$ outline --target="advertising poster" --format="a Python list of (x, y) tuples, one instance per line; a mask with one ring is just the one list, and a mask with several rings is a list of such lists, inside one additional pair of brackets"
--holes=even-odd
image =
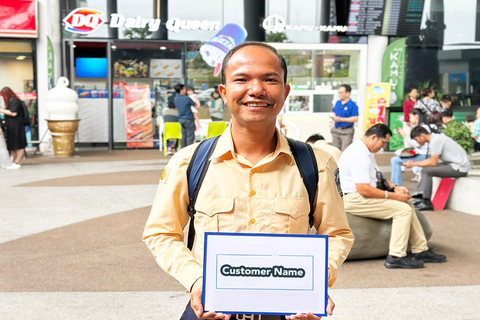
[(182, 78), (183, 76), (182, 63), (182, 59), (151, 59), (150, 62), (151, 67), (150, 68), (150, 78)]
[(389, 142), (388, 146), (390, 151), (393, 151), (404, 147), (404, 142), (403, 137), (396, 132), (397, 127), (398, 128), (402, 128), (403, 126), (403, 122), (404, 116), (403, 112), (390, 112), (389, 115), (389, 127), (393, 134)]
[(126, 129), (126, 139), (131, 142), (127, 142), (127, 147), (132, 148), (153, 148), (153, 141), (141, 141), (144, 140), (153, 140), (151, 100), (150, 99), (151, 93), (149, 85), (125, 85), (124, 88), (125, 113)]
[(390, 44), (387, 48), (383, 56), (382, 63), (382, 82), (387, 82), (391, 84), (391, 93), (390, 106), (402, 106), (404, 92), (405, 70), (405, 44), (406, 38), (402, 38)]
[(367, 83), (366, 94), (364, 130), (365, 133), (369, 128), (378, 123), (385, 123), (385, 118), (386, 108), (389, 107), (390, 99), (390, 89), (391, 87), (389, 83)]
[(147, 63), (143, 61), (136, 59), (129, 59), (125, 60), (118, 60), (114, 62), (114, 77), (117, 78), (125, 77), (126, 78), (144, 78), (148, 77), (148, 73), (149, 67)]

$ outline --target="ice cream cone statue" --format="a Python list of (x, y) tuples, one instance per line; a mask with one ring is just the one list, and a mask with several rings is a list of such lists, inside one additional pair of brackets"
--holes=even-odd
[(77, 119), (78, 103), (77, 105), (78, 95), (73, 89), (68, 88), (69, 83), (68, 79), (60, 76), (55, 87), (47, 92), (47, 100), (46, 109), (49, 113), (49, 119), (46, 119), (52, 137), (54, 152), (55, 156), (67, 157), (72, 156), (74, 148), (74, 137), (77, 130), (80, 119)]

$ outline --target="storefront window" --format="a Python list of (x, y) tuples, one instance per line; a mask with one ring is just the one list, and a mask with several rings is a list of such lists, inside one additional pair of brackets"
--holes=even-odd
[(331, 112), (334, 104), (338, 98), (337, 94), (338, 88), (341, 84), (349, 84), (352, 88), (352, 100), (356, 101), (358, 95), (359, 83), (359, 74), (360, 52), (356, 50), (290, 50), (280, 49), (279, 52), (286, 60), (288, 71), (287, 83), (291, 86), (292, 90), (286, 108), (286, 113), (296, 113), (301, 114)]
[[(4, 87), (10, 87), (17, 95), (20, 99), (24, 101), (28, 108), (30, 116), (30, 127), (26, 127), (26, 133), (27, 141), (33, 141), (38, 140), (37, 102), (36, 85), (34, 70), (35, 69), (34, 50), (35, 42), (31, 40), (0, 40), (0, 75), (0, 89)], [(4, 106), (4, 101), (1, 97), (0, 105)]]
[(151, 147), (158, 146), (159, 130), (162, 124), (163, 110), (167, 108), (168, 98), (174, 91), (174, 86), (179, 83), (185, 83), (184, 73), (183, 44), (176, 43), (128, 42), (114, 42), (112, 47), (113, 77), (113, 125), (115, 146), (119, 147), (124, 146), (136, 148), (141, 147)]

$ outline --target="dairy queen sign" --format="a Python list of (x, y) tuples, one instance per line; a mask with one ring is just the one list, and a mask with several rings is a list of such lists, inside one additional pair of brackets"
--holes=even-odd
[[(88, 34), (94, 32), (107, 22), (102, 11), (96, 9), (86, 8), (78, 8), (68, 14), (63, 21), (65, 24), (65, 30), (72, 33), (83, 34)], [(149, 31), (154, 32), (158, 30), (161, 23), (161, 19), (149, 18), (144, 18), (140, 16), (136, 16), (135, 18), (126, 18), (124, 15), (116, 13), (111, 13), (108, 25), (111, 28), (117, 28), (121, 27), (130, 28), (148, 28)], [(183, 20), (176, 17), (172, 17), (166, 21), (165, 25), (168, 31), (179, 32), (182, 30), (220, 30), (220, 21), (196, 20)]]

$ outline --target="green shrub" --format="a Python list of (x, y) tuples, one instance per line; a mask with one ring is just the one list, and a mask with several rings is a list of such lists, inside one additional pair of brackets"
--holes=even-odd
[(444, 134), (452, 139), (460, 145), (468, 154), (473, 148), (473, 142), (469, 128), (460, 122), (455, 120), (450, 120), (447, 124), (442, 130)]

